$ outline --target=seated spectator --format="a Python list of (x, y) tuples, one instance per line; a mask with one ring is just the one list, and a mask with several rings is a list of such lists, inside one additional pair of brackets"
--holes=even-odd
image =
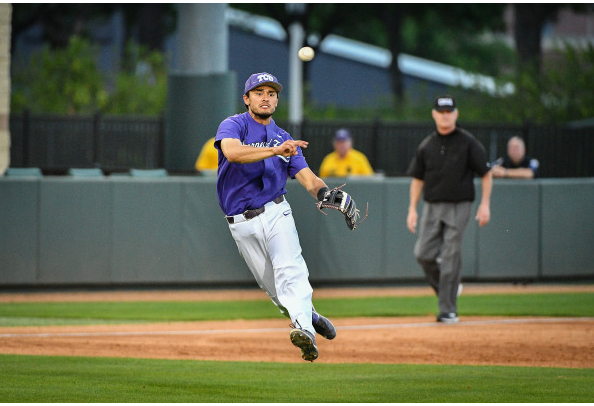
[(204, 144), (199, 155), (195, 165), (196, 170), (203, 175), (215, 175), (218, 167), (218, 152), (214, 145), (215, 137), (212, 137)]
[(525, 155), (525, 144), (522, 138), (515, 136), (508, 141), (507, 148), (507, 154), (505, 157), (501, 157), (491, 164), (493, 177), (500, 178), (529, 179), (538, 177), (539, 162), (537, 159), (531, 158)]
[(370, 176), (375, 174), (366, 156), (362, 153), (352, 148), (353, 145), (350, 133), (347, 129), (339, 129), (335, 134), (333, 142), (334, 152), (330, 153), (324, 158), (320, 167), (319, 174), (320, 178), (331, 177), (364, 176)]

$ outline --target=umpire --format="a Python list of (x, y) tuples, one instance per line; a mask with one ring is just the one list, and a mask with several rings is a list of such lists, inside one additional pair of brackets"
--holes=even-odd
[(454, 99), (448, 95), (437, 97), (432, 112), (432, 116), (436, 124), (436, 130), (421, 142), (406, 174), (413, 177), (410, 188), (410, 201), (407, 219), (407, 227), (412, 233), (416, 233), (418, 216), (417, 207), (422, 191), (424, 202), (420, 223), (418, 239), (414, 248), (414, 254), (423, 269), (429, 283), (438, 296), (439, 314), (436, 321), (447, 323), (458, 323), (457, 298), (461, 291), (461, 247), (464, 231), (468, 223), (475, 194), (473, 179), (476, 173), (482, 179), (482, 195), (476, 218), (481, 227), (490, 221), (490, 198), (492, 187), (492, 176), (484, 147), (472, 134), (456, 125), (458, 113)]

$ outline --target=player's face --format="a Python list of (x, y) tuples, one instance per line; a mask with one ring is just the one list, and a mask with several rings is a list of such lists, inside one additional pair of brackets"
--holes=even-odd
[(434, 109), (433, 108), (432, 113), (433, 118), (440, 133), (446, 134), (454, 130), (458, 116), (458, 110), (456, 109), (452, 111), (442, 111), (440, 112)]
[(278, 94), (275, 89), (269, 86), (260, 86), (248, 92), (248, 94), (243, 96), (244, 102), (247, 106), (249, 111), (258, 118), (267, 119), (273, 115), (278, 104)]

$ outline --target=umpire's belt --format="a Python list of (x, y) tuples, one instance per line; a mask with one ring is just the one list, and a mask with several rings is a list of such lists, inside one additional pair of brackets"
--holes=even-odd
[[(238, 223), (243, 221), (250, 220), (265, 212), (265, 206), (255, 209), (249, 209), (240, 214), (232, 216), (226, 216), (226, 219), (230, 225), (231, 224)], [(273, 200), (274, 204), (281, 204), (285, 199), (283, 194)]]

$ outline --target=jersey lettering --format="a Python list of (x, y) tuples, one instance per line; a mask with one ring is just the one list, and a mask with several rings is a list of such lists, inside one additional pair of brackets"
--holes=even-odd
[[(242, 145), (248, 145), (252, 147), (258, 148), (262, 148), (271, 147), (269, 146), (275, 147), (283, 143), (282, 142), (282, 141), (275, 139), (273, 139), (267, 142), (258, 142), (247, 144), (246, 144), (242, 141)], [(284, 161), (288, 163), (291, 159), (289, 157), (285, 157), (281, 155), (275, 155)], [(280, 138), (280, 135), (276, 135), (279, 136)]]

